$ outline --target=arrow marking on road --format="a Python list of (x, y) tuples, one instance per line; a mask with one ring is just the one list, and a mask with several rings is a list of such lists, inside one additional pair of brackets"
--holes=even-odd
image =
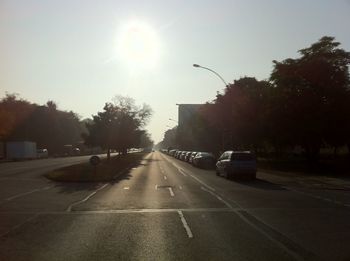
[(170, 193), (171, 196), (174, 197), (174, 193), (171, 187), (168, 188), (168, 189)]

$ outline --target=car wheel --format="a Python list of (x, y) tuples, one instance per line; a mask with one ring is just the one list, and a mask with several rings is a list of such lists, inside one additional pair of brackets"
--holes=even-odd
[(220, 173), (217, 167), (216, 168), (216, 175), (219, 176), (220, 176)]

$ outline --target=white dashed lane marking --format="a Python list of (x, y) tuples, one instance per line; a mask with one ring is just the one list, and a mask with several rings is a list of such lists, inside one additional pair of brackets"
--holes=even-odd
[(182, 212), (182, 211), (179, 210), (178, 213), (179, 215), (183, 225), (189, 238), (193, 238), (193, 234)]

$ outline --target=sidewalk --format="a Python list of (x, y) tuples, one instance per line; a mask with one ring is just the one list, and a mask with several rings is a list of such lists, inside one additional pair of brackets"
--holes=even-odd
[(304, 174), (293, 172), (288, 172), (278, 171), (263, 169), (258, 169), (258, 175), (257, 173), (258, 178), (266, 179), (267, 180), (280, 185), (284, 185), (295, 186), (300, 187), (300, 186), (313, 189), (333, 190), (350, 191), (350, 178), (346, 178), (323, 176), (317, 175), (307, 176)]

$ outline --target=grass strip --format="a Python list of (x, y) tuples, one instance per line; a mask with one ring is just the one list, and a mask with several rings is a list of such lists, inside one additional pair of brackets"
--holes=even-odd
[(47, 178), (54, 181), (65, 182), (94, 182), (111, 181), (119, 175), (123, 174), (127, 169), (138, 166), (143, 158), (147, 153), (132, 153), (125, 155), (120, 155), (113, 157), (108, 161), (107, 159), (103, 159), (100, 164), (96, 166), (96, 171), (94, 166), (93, 166), (88, 162), (69, 166), (58, 169), (45, 174), (43, 175)]

